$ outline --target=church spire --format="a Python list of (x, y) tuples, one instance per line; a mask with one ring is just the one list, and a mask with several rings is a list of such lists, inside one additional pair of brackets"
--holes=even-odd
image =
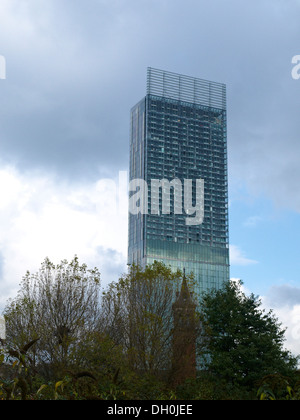
[(176, 385), (182, 383), (189, 378), (194, 378), (196, 374), (196, 304), (193, 299), (189, 287), (184, 270), (183, 279), (180, 292), (177, 293), (177, 298), (173, 305), (174, 330), (173, 335), (173, 374), (172, 382)]
[(175, 303), (173, 305), (173, 309), (175, 309), (185, 307), (189, 305), (196, 308), (196, 305), (192, 297), (186, 277), (185, 273), (185, 269), (184, 268), (183, 275), (183, 279), (180, 292), (177, 292), (177, 299)]

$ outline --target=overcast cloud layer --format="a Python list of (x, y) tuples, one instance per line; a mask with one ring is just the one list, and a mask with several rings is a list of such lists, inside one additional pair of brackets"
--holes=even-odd
[[(27, 269), (36, 271), (46, 255), (56, 261), (78, 255), (83, 262), (100, 267), (104, 283), (115, 280), (126, 267), (127, 227), (126, 211), (115, 213), (116, 195), (109, 178), (117, 185), (119, 171), (128, 170), (129, 130), (129, 109), (145, 95), (146, 68), (150, 66), (202, 78), (226, 83), (228, 95), (228, 133), (230, 200), (255, 200), (258, 196), (269, 200), (275, 208), (300, 213), (300, 143), (300, 81), (292, 78), (292, 57), (300, 53), (300, 4), (299, 0), (169, 0), (0, 0), (0, 54), (6, 58), (7, 79), (0, 82), (0, 310), (8, 298), (16, 293), (20, 279)], [(297, 332), (300, 315), (299, 285), (284, 285), (273, 286), (263, 302), (274, 306), (284, 321), (292, 320), (291, 331)], [(261, 257), (247, 255), (237, 242), (231, 245), (231, 265), (239, 267), (259, 267)], [(253, 229), (264, 226), (258, 211), (245, 219), (244, 226)], [(294, 351), (297, 346), (290, 332), (289, 339)]]
[(1, 158), (12, 162), (22, 169), (37, 167), (70, 177), (97, 177), (102, 173), (128, 168), (129, 109), (145, 94), (146, 67), (151, 66), (227, 83), (228, 89), (228, 106), (230, 174), (234, 180), (246, 181), (253, 190), (267, 194), (281, 204), (300, 210), (299, 194), (295, 194), (300, 169), (298, 158), (300, 152), (298, 111), (300, 103), (300, 84), (291, 78), (291, 59), (299, 50), (300, 27), (299, 22), (300, 6), (297, 0), (222, 1), (176, 0), (109, 0), (75, 1), (48, 0), (42, 3), (35, 0), (2, 0), (0, 7), (0, 51), (7, 59), (7, 80), (1, 84), (1, 143), (0, 148)]

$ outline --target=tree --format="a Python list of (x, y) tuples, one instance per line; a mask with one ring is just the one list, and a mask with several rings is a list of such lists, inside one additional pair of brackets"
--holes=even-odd
[(90, 271), (85, 264), (80, 265), (77, 256), (69, 263), (65, 260), (55, 266), (47, 257), (43, 262), (40, 270), (35, 274), (27, 272), (21, 283), (21, 287), (16, 298), (8, 302), (4, 312), (7, 330), (7, 346), (14, 348), (21, 348), (27, 343), (35, 339), (39, 339), (31, 354), (32, 365), (42, 367), (47, 371), (60, 366), (66, 367), (72, 363), (72, 358), (76, 357), (76, 349), (85, 339), (86, 335), (97, 328), (99, 315), (100, 273), (96, 268)]
[(206, 354), (206, 366), (213, 373), (231, 383), (252, 387), (256, 381), (269, 374), (277, 373), (288, 376), (293, 373), (297, 365), (297, 359), (283, 348), (285, 330), (283, 330), (272, 312), (267, 313), (260, 308), (261, 302), (255, 295), (246, 296), (241, 289), (242, 282), (229, 282), (220, 290), (205, 294), (200, 305), (202, 313), (202, 349), (201, 353), (203, 362)]
[(137, 266), (130, 267), (129, 273), (121, 278), (118, 283), (112, 283), (104, 294), (102, 311), (103, 321), (106, 326), (106, 332), (117, 344), (121, 345), (128, 356), (131, 366), (134, 370), (150, 374), (169, 370), (171, 365), (172, 353), (173, 320), (172, 305), (181, 284), (182, 273), (179, 269), (175, 274), (170, 269), (160, 262), (155, 262), (144, 270)]

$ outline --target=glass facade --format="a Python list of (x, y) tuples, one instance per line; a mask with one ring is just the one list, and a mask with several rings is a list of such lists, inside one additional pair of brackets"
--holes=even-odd
[[(130, 181), (141, 178), (147, 182), (148, 211), (137, 215), (129, 214), (129, 247), (128, 264), (136, 263), (144, 266), (156, 260), (162, 261), (176, 270), (185, 268), (187, 273), (194, 272), (199, 292), (205, 291), (211, 288), (219, 288), (229, 277), (228, 203), (226, 85), (148, 68), (147, 96), (131, 110), (130, 161)], [(192, 200), (196, 203), (196, 179), (204, 179), (204, 216), (203, 223), (195, 225), (188, 225), (184, 204), (184, 191), (180, 201), (175, 200), (175, 186), (169, 188), (170, 200), (169, 212), (164, 210), (162, 190), (164, 186), (158, 191), (150, 186), (153, 179), (158, 180), (180, 180), (183, 187), (186, 179), (193, 180)]]

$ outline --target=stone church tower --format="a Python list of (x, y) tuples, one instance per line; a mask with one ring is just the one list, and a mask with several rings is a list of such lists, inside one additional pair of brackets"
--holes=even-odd
[(177, 299), (173, 305), (174, 330), (173, 335), (173, 348), (172, 371), (172, 382), (175, 386), (182, 383), (187, 379), (196, 378), (196, 311), (196, 305), (189, 290), (189, 287), (185, 275), (184, 276), (180, 292), (177, 292)]

